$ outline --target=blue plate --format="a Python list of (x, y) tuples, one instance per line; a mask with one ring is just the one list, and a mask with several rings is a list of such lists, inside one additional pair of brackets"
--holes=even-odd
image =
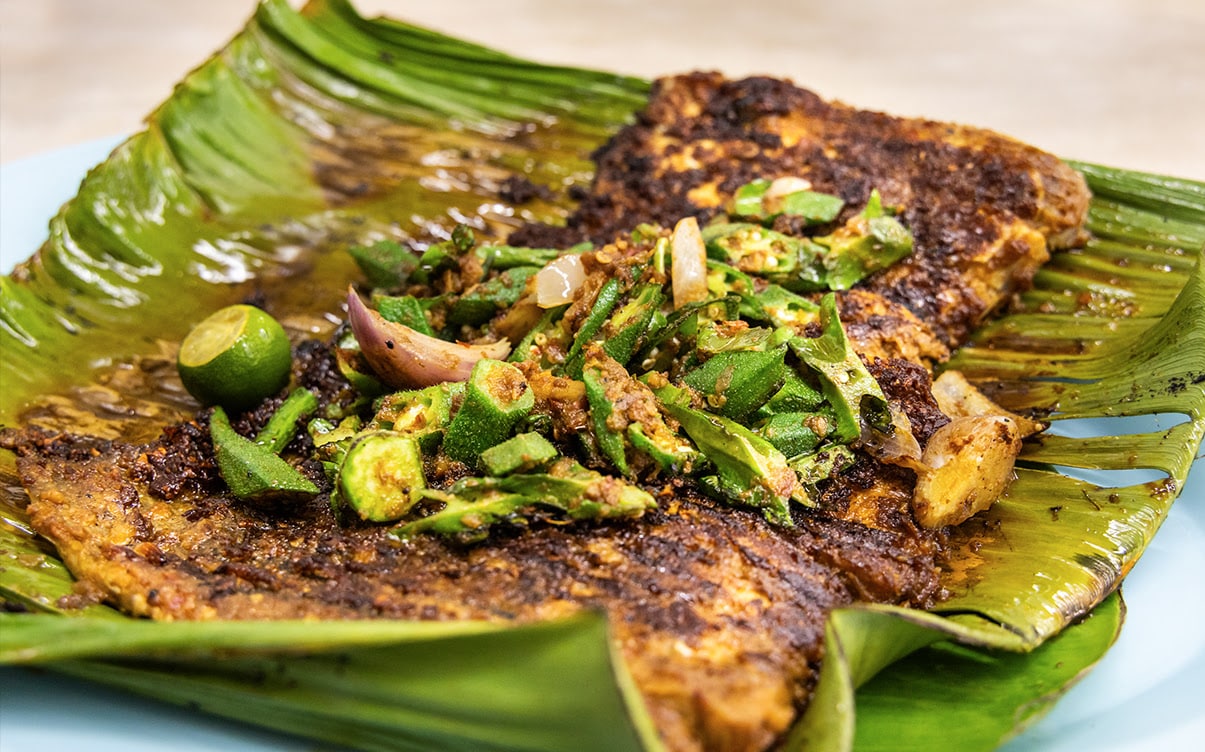
[[(1115, 646), (1089, 675), (1072, 688), (1047, 716), (1003, 748), (1003, 752), (1148, 752), (1195, 752), (1205, 747), (1205, 627), (1205, 464), (1200, 461), (1160, 532), (1125, 582), (1126, 624)], [(91, 752), (188, 752), (219, 749), (228, 752), (333, 749), (315, 742), (281, 735), (136, 697), (118, 690), (34, 670), (0, 667), (0, 752), (42, 752), (46, 750), (87, 750)], [(104, 159), (120, 140), (107, 139), (0, 166), (0, 269), (6, 270), (33, 253), (45, 237), (48, 219), (74, 194), (87, 169)], [(1169, 427), (1153, 417), (1143, 425), (1132, 425), (1135, 432)]]

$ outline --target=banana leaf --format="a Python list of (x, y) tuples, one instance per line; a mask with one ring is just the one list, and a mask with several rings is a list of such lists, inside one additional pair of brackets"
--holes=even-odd
[[(41, 425), (133, 441), (145, 440), (195, 408), (172, 377), (173, 348), (197, 314), (253, 295), (264, 298), (292, 331), (319, 336), (330, 332), (354, 264), (342, 248), (381, 239), (440, 239), (464, 221), (486, 237), (500, 237), (524, 220), (555, 221), (569, 210), (569, 188), (590, 181), (589, 154), (643, 105), (649, 82), (597, 71), (542, 65), (388, 19), (362, 19), (345, 0), (318, 0), (295, 12), (284, 0), (264, 0), (239, 36), (186, 78), (139, 132), (88, 174), (75, 197), (51, 220), (47, 242), (0, 283), (0, 425)], [(1205, 239), (1205, 184), (1076, 163), (1094, 190), (1087, 245), (1055, 258), (1009, 316), (985, 328), (951, 362), (1007, 407), (1046, 415), (1056, 428), (1026, 450), (1017, 482), (992, 510), (959, 530), (945, 584), (952, 594), (936, 614), (861, 605), (833, 613), (826, 631), (826, 661), (814, 699), (786, 747), (830, 750), (947, 747), (949, 727), (958, 725), (962, 749), (992, 749), (1031, 723), (1113, 644), (1124, 615), (1116, 589), (1168, 514), (1205, 435), (1205, 276), (1199, 259)], [(28, 613), (0, 613), (0, 662), (38, 665), (256, 724), (366, 749), (566, 749), (658, 749), (660, 744), (598, 614), (512, 629), (478, 624), (162, 624), (131, 620), (104, 605), (65, 609), (73, 582), (54, 551), (29, 531), (11, 453), (0, 456), (0, 597)], [(501, 184), (515, 174), (566, 190), (517, 208), (498, 198)], [(1171, 429), (1133, 431), (1128, 416), (1179, 416)], [(1084, 436), (1058, 429), (1086, 418), (1118, 422)]]

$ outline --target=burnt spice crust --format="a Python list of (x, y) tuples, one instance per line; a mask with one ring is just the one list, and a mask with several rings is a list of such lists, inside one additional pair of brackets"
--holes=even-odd
[(864, 206), (873, 188), (879, 190), (885, 204), (902, 208), (901, 218), (916, 238), (913, 255), (864, 282), (861, 286), (911, 310), (949, 347), (964, 343), (972, 328), (1026, 287), (1051, 251), (1078, 242), (1090, 195), (1081, 175), (1056, 157), (992, 131), (920, 119), (899, 118), (828, 101), (787, 81), (763, 77), (729, 80), (717, 73), (701, 72), (657, 80), (646, 109), (594, 154), (598, 169), (592, 186), (563, 228), (531, 226), (512, 234), (511, 243), (568, 245), (585, 240), (604, 243), (644, 221), (670, 226), (683, 216), (695, 216), (703, 223), (720, 213), (737, 188), (757, 178), (803, 177), (820, 191), (838, 195), (847, 202), (846, 216)]

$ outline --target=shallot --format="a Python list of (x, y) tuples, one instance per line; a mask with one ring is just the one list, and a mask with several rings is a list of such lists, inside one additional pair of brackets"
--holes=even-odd
[(671, 268), (673, 305), (676, 310), (687, 304), (705, 300), (709, 295), (706, 276), (706, 250), (697, 220), (693, 217), (687, 217), (680, 220), (675, 227), (671, 239), (672, 261)]
[(425, 335), (401, 324), (389, 321), (367, 306), (353, 289), (349, 288), (347, 302), (350, 325), (365, 359), (381, 381), (394, 388), (419, 388), (445, 382), (467, 380), (475, 364), (483, 358), (502, 359), (510, 353), (510, 343), (504, 340), (484, 345), (475, 346), (447, 341)]

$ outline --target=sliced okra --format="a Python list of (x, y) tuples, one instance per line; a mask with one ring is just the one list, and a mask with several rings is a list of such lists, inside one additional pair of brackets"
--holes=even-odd
[(769, 350), (761, 351), (752, 350), (720, 352), (714, 355), (699, 367), (685, 374), (682, 381), (702, 394), (715, 413), (741, 422), (762, 406), (781, 386), (786, 373), (785, 358), (788, 346), (782, 345)]
[(386, 289), (400, 287), (418, 266), (418, 258), (412, 250), (392, 240), (382, 240), (370, 246), (354, 246), (349, 249), (350, 254), (357, 264), (370, 285), (375, 288)]
[(662, 473), (673, 475), (690, 474), (699, 460), (699, 454), (692, 444), (666, 427), (662, 430), (653, 429), (646, 432), (645, 425), (639, 422), (632, 422), (627, 426), (626, 434), (633, 449), (650, 457)]
[(319, 490), (309, 479), (266, 446), (258, 444), (235, 431), (223, 409), (217, 406), (210, 415), (210, 429), (219, 473), (233, 494), (238, 498), (258, 503), (316, 495)]
[(793, 457), (787, 462), (798, 473), (801, 483), (808, 487), (813, 487), (819, 482), (838, 474), (853, 465), (856, 459), (855, 452), (846, 445), (834, 444), (827, 444), (819, 449)]
[(709, 283), (714, 294), (734, 296), (737, 301), (737, 317), (750, 321), (770, 323), (778, 327), (789, 327), (798, 330), (817, 320), (819, 306), (811, 300), (776, 284), (756, 284), (752, 277), (729, 265), (714, 261), (708, 261)]
[(630, 469), (626, 458), (623, 434), (609, 424), (613, 413), (613, 402), (607, 395), (607, 385), (599, 368), (588, 362), (581, 373), (589, 408), (589, 417), (599, 451), (622, 475), (629, 475)]
[(639, 370), (665, 370), (669, 361), (691, 341), (695, 338), (699, 329), (700, 312), (715, 301), (703, 301), (688, 304), (666, 315), (663, 322), (658, 323), (655, 316), (647, 337), (636, 354), (628, 361), (638, 364)]
[(485, 450), (481, 456), (481, 461), (486, 472), (493, 476), (502, 476), (520, 472), (526, 472), (543, 465), (558, 457), (559, 453), (555, 446), (539, 433), (526, 431)]
[(880, 194), (874, 190), (865, 209), (831, 234), (816, 238), (815, 242), (826, 249), (822, 259), (830, 290), (845, 290), (871, 274), (892, 265), (912, 252), (913, 238), (910, 232), (882, 206)]
[(839, 196), (808, 190), (804, 190), (784, 194), (778, 200), (777, 205), (778, 213), (785, 215), (803, 218), (810, 225), (826, 224), (837, 219), (845, 203)]
[(424, 451), (430, 452), (435, 450), (450, 422), (453, 404), (456, 398), (463, 394), (466, 387), (464, 382), (446, 382), (421, 389), (391, 393), (379, 399), (376, 404), (376, 412), (368, 428), (390, 430), (416, 438)]
[(533, 505), (532, 498), (523, 495), (490, 489), (465, 499), (451, 491), (428, 490), (422, 493), (422, 499), (427, 502), (435, 502), (443, 505), (438, 511), (406, 523), (392, 530), (389, 535), (400, 540), (407, 540), (424, 533), (449, 537), (465, 544), (485, 540), (494, 524), (505, 521), (515, 525), (527, 524), (522, 512)]
[(398, 520), (406, 514), (420, 498), (420, 493), (426, 486), (423, 470), (423, 460), (419, 441), (414, 437), (391, 431), (365, 431), (353, 441), (340, 467), (338, 489), (342, 501), (352, 508), (364, 520), (382, 522)]
[(481, 360), (474, 366), (465, 388), (464, 397), (460, 407), (448, 425), (443, 440), (443, 452), (453, 459), (475, 466), (482, 452), (508, 438), (519, 423), (534, 408), (534, 395), (521, 372), (514, 364), (486, 358)]
[(756, 275), (795, 291), (815, 291), (827, 289), (826, 271), (823, 262), (825, 248), (805, 238), (797, 238), (755, 224), (745, 223), (710, 225), (704, 234), (710, 257), (729, 264), (743, 272)]
[(782, 385), (757, 412), (757, 416), (764, 419), (778, 413), (808, 413), (817, 411), (825, 402), (825, 397), (818, 387), (803, 378), (793, 369), (788, 368)]
[(796, 473), (788, 466), (786, 457), (761, 436), (736, 422), (723, 417), (689, 407), (689, 398), (683, 389), (668, 385), (654, 390), (667, 412), (677, 420), (702, 454), (716, 470), (715, 481), (706, 483), (705, 487), (720, 494), (723, 501), (734, 505), (759, 509), (772, 524), (790, 525), (789, 501), (793, 498), (804, 498), (807, 494), (799, 483)]
[(758, 426), (758, 432), (777, 449), (788, 457), (794, 457), (813, 451), (825, 437), (828, 425), (827, 419), (814, 413), (798, 412), (778, 413), (768, 418)]
[(517, 474), (502, 477), (464, 478), (443, 491), (430, 490), (422, 492), (423, 498), (443, 504), (442, 509), (399, 527), (391, 533), (402, 540), (424, 532), (453, 536), (466, 541), (478, 540), (486, 536), (491, 526), (502, 521), (523, 525), (533, 510), (545, 508), (558, 510), (570, 520), (592, 520), (637, 517), (657, 504), (648, 492), (621, 479), (596, 473), (566, 458), (553, 463), (548, 472)]
[(519, 267), (541, 267), (567, 252), (563, 250), (548, 248), (534, 248), (492, 244), (485, 243), (477, 247), (474, 252), (481, 261), (484, 269), (503, 270)]
[(622, 365), (626, 365), (647, 335), (665, 297), (662, 284), (646, 283), (638, 287), (628, 301), (618, 308), (606, 322), (602, 330), (604, 351)]
[(741, 326), (734, 327), (728, 322), (715, 322), (699, 328), (695, 348), (701, 353), (708, 355), (732, 351), (763, 351), (776, 348), (787, 343), (794, 332), (785, 327), (772, 328), (743, 326), (744, 322), (739, 322)]
[(894, 431), (889, 404), (881, 388), (850, 344), (839, 319), (834, 295), (830, 293), (822, 299), (820, 312), (821, 336), (812, 338), (797, 335), (789, 343), (791, 349), (804, 363), (818, 374), (822, 389), (835, 414), (836, 426), (831, 438), (835, 443), (848, 443), (860, 437), (864, 424), (889, 436)]
[(315, 418), (308, 424), (307, 429), (315, 449), (315, 457), (320, 460), (328, 471), (327, 475), (333, 479), (333, 475), (341, 464), (351, 443), (362, 428), (363, 422), (356, 414), (344, 418), (336, 424), (325, 418)]
[[(806, 220), (808, 224), (823, 224), (835, 220), (844, 206), (844, 202), (840, 197), (811, 190), (809, 181), (793, 178), (784, 178), (773, 181), (765, 178), (755, 180), (737, 189), (730, 210), (733, 215), (757, 221), (766, 222), (781, 214), (800, 217)], [(781, 183), (785, 180), (796, 184), (796, 191)]]
[(299, 423), (319, 407), (318, 398), (307, 388), (297, 388), (291, 392), (285, 400), (270, 417), (267, 423), (255, 437), (255, 443), (266, 447), (275, 454), (280, 454), (296, 434)]
[(479, 326), (489, 321), (500, 311), (515, 304), (522, 295), (529, 279), (539, 271), (541, 267), (531, 266), (518, 266), (504, 271), (497, 276), (468, 289), (449, 306), (447, 317), (449, 323), (459, 326)]
[(457, 266), (458, 262), (459, 251), (451, 241), (447, 241), (440, 243), (432, 244), (420, 256), (414, 268), (409, 275), (408, 281), (417, 284), (429, 284), (434, 281), (439, 273)]
[(562, 305), (544, 310), (534, 326), (523, 335), (508, 358), (508, 362), (519, 363), (533, 357), (533, 348), (542, 351), (541, 341), (558, 334), (561, 330), (557, 325), (564, 313), (571, 305), (567, 303)]
[(618, 302), (622, 292), (622, 283), (617, 279), (613, 278), (606, 281), (599, 290), (590, 313), (586, 316), (575, 335), (569, 351), (566, 356), (564, 367), (565, 373), (574, 379), (580, 377), (583, 349), (600, 331)]
[(401, 324), (428, 336), (437, 336), (427, 317), (424, 304), (416, 297), (409, 295), (400, 296), (382, 296), (374, 297), (374, 304), (377, 310), (386, 320)]
[(350, 327), (346, 327), (336, 335), (334, 352), (337, 366), (341, 374), (355, 389), (359, 394), (371, 397), (384, 393), (388, 390), (375, 375), (373, 369), (368, 363), (356, 338)]

